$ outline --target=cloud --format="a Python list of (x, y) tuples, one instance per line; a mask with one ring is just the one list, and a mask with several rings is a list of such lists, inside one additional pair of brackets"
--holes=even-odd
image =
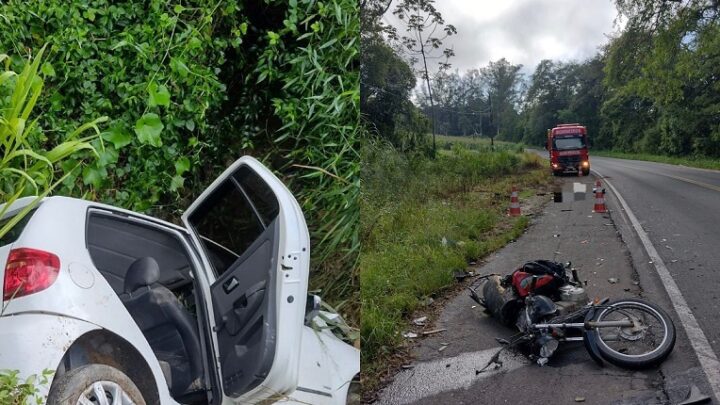
[[(484, 67), (490, 62), (504, 57), (514, 64), (522, 64), (524, 73), (530, 74), (542, 59), (568, 60), (582, 60), (593, 57), (608, 40), (606, 36), (616, 31), (614, 21), (617, 15), (613, 0), (441, 0), (434, 3), (447, 23), (457, 27), (458, 34), (444, 40), (444, 47), (453, 47), (456, 56), (450, 59), (454, 69), (461, 71)], [(395, 24), (395, 19), (391, 16), (385, 20)]]

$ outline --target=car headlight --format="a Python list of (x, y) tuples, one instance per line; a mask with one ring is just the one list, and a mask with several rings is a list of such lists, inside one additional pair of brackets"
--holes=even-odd
[(583, 161), (582, 164), (583, 167), (587, 167), (589, 166), (589, 162), (587, 161)]

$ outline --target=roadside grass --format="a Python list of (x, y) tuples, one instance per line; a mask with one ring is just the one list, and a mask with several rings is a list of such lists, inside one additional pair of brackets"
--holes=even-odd
[(692, 167), (709, 169), (720, 170), (720, 159), (716, 158), (702, 157), (674, 157), (641, 153), (632, 153), (613, 151), (601, 151), (591, 150), (591, 156), (593, 155), (616, 158), (625, 159), (639, 160), (687, 166)]
[(436, 141), (439, 150), (451, 150), (454, 145), (460, 145), (470, 150), (485, 151), (511, 150), (521, 152), (524, 146), (521, 144), (495, 140), (492, 150), (490, 138), (485, 137), (469, 136), (436, 135)]
[(477, 152), (455, 144), (449, 151), (432, 160), (419, 156), (404, 156), (387, 147), (369, 146), (363, 151), (361, 201), (361, 225), (362, 249), (360, 258), (362, 370), (362, 386), (365, 393), (375, 391), (394, 354), (403, 344), (402, 332), (409, 327), (411, 314), (426, 303), (428, 298), (455, 284), (453, 272), (467, 268), (469, 261), (474, 261), (498, 249), (522, 234), (528, 223), (527, 217), (513, 218), (506, 216), (511, 185), (529, 190), (548, 183), (550, 179), (542, 159), (533, 154), (507, 151)]

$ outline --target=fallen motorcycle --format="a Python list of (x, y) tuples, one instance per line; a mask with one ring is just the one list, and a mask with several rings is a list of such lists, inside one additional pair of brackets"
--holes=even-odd
[[(479, 297), (475, 289), (470, 288), (471, 298), (480, 304), (494, 317), (504, 324), (510, 326), (515, 325), (520, 332), (509, 340), (497, 339), (509, 347), (523, 345), (529, 348), (532, 357), (541, 366), (546, 364), (562, 342), (582, 341), (591, 357), (602, 367), (606, 361), (622, 368), (639, 369), (655, 366), (665, 360), (674, 347), (676, 336), (674, 324), (668, 314), (656, 305), (640, 299), (628, 298), (609, 302), (608, 298), (590, 301), (575, 270), (570, 263), (564, 264), (543, 260), (526, 263), (508, 276), (492, 275), (484, 276), (483, 297)], [(567, 270), (571, 270), (572, 280), (567, 275)]]

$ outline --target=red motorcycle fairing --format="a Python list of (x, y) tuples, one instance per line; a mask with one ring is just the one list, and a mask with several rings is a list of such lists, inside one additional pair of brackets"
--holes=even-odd
[[(532, 278), (533, 274), (521, 271), (515, 271), (512, 275), (512, 280), (511, 282), (520, 297), (524, 297), (528, 295), (531, 291)], [(554, 281), (554, 277), (551, 275), (545, 275), (541, 276), (536, 276), (537, 280), (534, 289), (536, 290), (540, 288), (549, 284)]]

